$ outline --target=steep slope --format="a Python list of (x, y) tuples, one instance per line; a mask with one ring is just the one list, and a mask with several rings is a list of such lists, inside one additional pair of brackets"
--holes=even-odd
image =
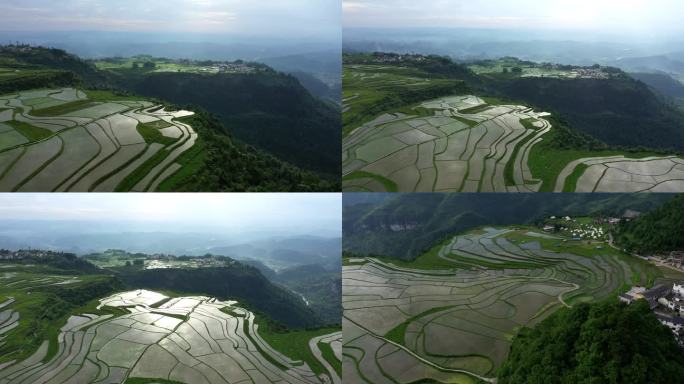
[(684, 85), (671, 77), (671, 76), (665, 73), (630, 73), (630, 76), (643, 82), (664, 95), (676, 98), (684, 98)]
[(302, 328), (320, 326), (321, 322), (299, 297), (272, 283), (261, 274), (258, 269), (237, 262), (228, 267), (213, 267), (189, 269), (154, 269), (142, 270), (120, 269), (118, 275), (122, 282), (128, 286), (137, 289), (142, 288), (164, 290), (169, 290), (188, 293), (200, 293), (214, 296), (224, 299), (235, 299), (270, 316), (276, 320), (292, 328)]
[[(278, 92), (277, 86), (262, 88), (250, 96), (248, 83), (243, 84), (245, 88), (231, 90), (213, 80), (220, 77), (198, 75), (189, 82), (175, 78), (173, 74), (165, 74), (169, 84), (160, 85), (147, 101), (168, 104), (170, 100), (186, 105), (185, 98), (168, 89), (185, 88), (177, 91), (181, 93), (193, 88), (192, 81), (197, 81), (202, 92), (191, 94), (201, 98), (203, 92), (213, 95), (210, 101), (230, 93), (229, 106), (237, 106), (224, 115), (237, 119), (231, 126), (198, 106), (202, 99), (193, 105), (187, 105), (196, 115), (182, 120), (197, 132), (199, 136), (194, 146), (176, 159), (181, 168), (158, 186), (159, 191), (276, 191), (280, 192), (301, 191), (338, 191), (339, 155), (335, 155), (335, 150), (339, 151), (339, 140), (325, 133), (336, 130), (334, 108), (312, 97), (291, 77), (271, 73), (261, 77), (261, 73), (253, 75), (257, 82), (268, 82), (271, 76), (283, 82), (286, 92)], [(130, 94), (135, 85), (144, 80), (144, 76), (123, 76), (97, 69), (93, 64), (61, 50), (39, 47), (10, 45), (0, 47), (0, 94), (39, 89), (51, 89), (68, 86), (84, 89), (98, 101), (141, 99)], [(269, 151), (244, 144), (242, 140), (233, 137), (233, 133), (240, 131), (271, 142), (274, 147), (283, 143), (282, 148)], [(289, 106), (279, 107), (280, 101), (284, 104), (302, 102), (303, 106), (298, 111), (303, 117), (291, 116), (291, 121), (277, 115), (288, 110)], [(143, 173), (139, 172), (117, 186), (117, 192), (132, 188)], [(295, 127), (300, 123), (304, 130), (292, 130), (302, 135), (294, 135), (284, 126), (291, 123)], [(156, 155), (142, 166), (147, 170), (162, 158)], [(310, 167), (308, 171), (293, 165), (295, 161)], [(221, 112), (229, 107), (211, 104)], [(269, 114), (270, 107), (281, 108), (273, 115)], [(259, 127), (253, 129), (241, 119)], [(245, 115), (258, 116), (250, 120)], [(113, 92), (100, 92), (105, 89)]]
[(572, 383), (605, 383), (612, 382), (665, 384), (679, 381), (684, 368), (684, 358), (669, 329), (660, 323), (644, 299), (627, 306), (613, 299), (613, 301), (593, 304), (580, 304), (571, 308), (563, 308), (531, 329), (525, 328), (514, 340), (509, 357), (500, 370), (497, 381), (502, 384), (545, 383), (553, 384)]
[(195, 150), (190, 151), (179, 159), (180, 163), (186, 165), (185, 170), (177, 173), (160, 185), (159, 191), (185, 191), (189, 192), (208, 191), (275, 191), (286, 192), (331, 191), (338, 190), (337, 182), (323, 179), (317, 174), (293, 166), (270, 154), (234, 139), (217, 117), (203, 110), (195, 108), (196, 115), (183, 120), (198, 132), (199, 138)]
[(0, 65), (6, 73), (0, 80), (0, 93), (6, 93), (38, 87), (52, 86), (75, 86), (84, 82), (91, 86), (105, 86), (107, 82), (107, 77), (92, 65), (76, 56), (59, 49), (36, 47), (25, 45), (0, 46)]
[(530, 105), (560, 114), (574, 129), (588, 134), (610, 145), (617, 146), (684, 150), (684, 114), (655, 94), (645, 83), (625, 76), (608, 79), (575, 79), (571, 80), (527, 77), (504, 80), (499, 79), (488, 84), (484, 87), (493, 93), (529, 103)]
[(282, 159), (303, 168), (331, 176), (339, 175), (340, 142), (339, 121), (339, 111), (310, 95), (293, 76), (269, 72), (254, 74), (205, 75), (184, 73), (150, 73), (146, 74), (122, 73), (115, 80), (119, 86), (137, 94), (162, 98), (181, 105), (188, 104), (198, 105), (219, 117), (226, 129), (241, 140), (272, 153)]
[(348, 252), (380, 255), (406, 259), (413, 259), (441, 240), (454, 233), (483, 225), (503, 225), (531, 223), (550, 215), (587, 215), (599, 213), (619, 214), (627, 208), (643, 211), (651, 210), (673, 196), (669, 195), (560, 194), (551, 195), (537, 194), (518, 196), (506, 194), (400, 194), (376, 201), (360, 201), (353, 196), (351, 203), (345, 195), (343, 226), (344, 236), (343, 249)]
[(679, 195), (654, 211), (641, 216), (630, 222), (623, 223), (620, 228), (616, 237), (616, 242), (619, 246), (642, 253), (665, 252), (684, 249), (684, 215), (684, 195)]

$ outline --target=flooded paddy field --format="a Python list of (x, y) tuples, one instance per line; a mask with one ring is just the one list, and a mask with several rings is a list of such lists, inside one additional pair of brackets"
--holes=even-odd
[[(152, 382), (156, 379), (187, 383), (341, 383), (339, 376), (331, 366), (330, 356), (341, 358), (341, 341), (339, 332), (317, 337), (310, 342), (312, 352), (324, 367), (331, 367), (327, 373), (315, 374), (306, 362), (291, 359), (270, 346), (259, 334), (259, 326), (253, 313), (241, 307), (234, 301), (222, 301), (206, 296), (169, 297), (161, 293), (143, 290), (135, 290), (115, 294), (100, 300), (96, 309), (113, 308), (117, 314), (98, 315), (85, 313), (72, 315), (61, 328), (57, 337), (57, 350), (48, 355), (48, 341), (44, 342), (29, 358), (18, 361), (10, 361), (0, 365), (0, 383), (83, 383), (87, 382), (118, 383), (136, 379)], [(11, 307), (15, 302), (8, 298), (2, 305)], [(336, 352), (328, 354), (319, 351), (328, 348)], [(21, 319), (6, 320), (0, 315), (3, 324), (9, 321), (21, 321)]]
[(544, 180), (536, 173), (549, 165), (541, 163), (535, 150), (548, 136), (554, 128), (546, 118), (550, 114), (519, 105), (490, 105), (477, 96), (466, 95), (441, 98), (423, 102), (410, 109), (405, 108), (400, 112), (388, 112), (353, 129), (343, 140), (343, 190), (373, 192), (532, 192), (549, 190), (559, 192), (684, 192), (684, 159), (674, 156), (656, 156), (630, 159), (629, 154), (607, 156), (598, 151), (595, 157), (588, 158), (579, 153), (570, 158), (563, 154), (564, 163), (552, 174), (544, 174)]
[(163, 107), (147, 101), (91, 99), (85, 91), (69, 88), (60, 89), (28, 91), (0, 97), (0, 191), (41, 192), (105, 192), (122, 190), (153, 191), (164, 180), (182, 168), (175, 160), (195, 145), (198, 136), (192, 127), (176, 120), (194, 114), (187, 111), (166, 111)]
[(532, 327), (559, 308), (581, 302), (600, 300), (619, 293), (632, 284), (651, 285), (659, 272), (654, 267), (636, 258), (631, 258), (612, 248), (600, 246), (603, 242), (572, 241), (565, 237), (551, 236), (530, 228), (484, 228), (449, 238), (412, 263), (373, 258), (348, 258), (343, 268), (343, 373), (345, 378), (355, 378), (375, 383), (408, 383), (426, 379), (455, 383), (493, 382), (497, 369), (506, 358), (513, 338), (522, 327)]
[(345, 139), (343, 145), (343, 189), (351, 191), (389, 191), (494, 192), (537, 192), (542, 182), (534, 178), (527, 164), (530, 151), (552, 127), (543, 117), (548, 114), (522, 106), (507, 105), (489, 106), (481, 98), (466, 95), (450, 97), (424, 102), (419, 107), (430, 112), (430, 116), (414, 116), (401, 113), (388, 113), (354, 130)]
[(571, 163), (563, 170), (556, 183), (555, 192), (563, 192), (570, 178), (575, 178), (575, 192), (651, 192), (674, 193), (684, 191), (684, 159), (673, 156), (667, 157), (653, 157), (638, 159), (630, 159), (623, 156), (615, 156), (611, 157), (582, 158)]

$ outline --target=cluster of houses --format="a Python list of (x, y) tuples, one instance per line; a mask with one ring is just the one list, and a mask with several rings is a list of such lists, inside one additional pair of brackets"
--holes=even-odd
[(562, 217), (551, 216), (547, 222), (543, 225), (542, 229), (546, 232), (566, 232), (571, 236), (573, 240), (595, 240), (602, 241), (607, 239), (608, 233), (603, 227), (604, 224), (584, 224), (580, 223), (568, 216)]
[(17, 261), (29, 259), (48, 259), (57, 256), (61, 256), (65, 254), (64, 252), (57, 252), (41, 250), (30, 250), (32, 249), (12, 251), (4, 249), (0, 249), (0, 260), (13, 261)]
[(587, 224), (577, 223), (577, 220), (567, 216), (550, 216), (545, 222), (541, 229), (547, 232), (561, 232), (568, 231), (574, 240), (605, 240), (608, 236), (608, 232), (605, 228), (606, 225), (611, 226), (617, 225), (623, 221), (630, 221), (638, 217), (642, 213), (632, 210), (627, 210), (619, 217), (601, 216), (594, 218), (594, 224)]
[(603, 67), (599, 65), (587, 66), (566, 65), (554, 63), (543, 63), (538, 65), (540, 67), (547, 70), (553, 70), (562, 71), (568, 73), (562, 77), (574, 78), (597, 79), (609, 79), (621, 75), (621, 71), (615, 68), (609, 67)]
[(654, 255), (643, 256), (644, 259), (648, 260), (652, 260), (658, 263), (666, 265), (680, 270), (684, 270), (684, 251), (678, 250), (680, 251), (672, 251), (668, 254)]
[(221, 73), (246, 74), (256, 72), (256, 68), (250, 65), (243, 63), (239, 63), (223, 63), (218, 65), (218, 72)]
[(227, 267), (236, 263), (235, 260), (229, 257), (208, 255), (198, 257), (186, 256), (171, 256), (167, 256), (150, 258), (145, 261), (144, 269), (168, 269), (193, 268)]
[(651, 308), (660, 322), (671, 329), (680, 345), (684, 346), (684, 284), (679, 284), (675, 283), (671, 285), (657, 285), (650, 289), (642, 287), (632, 287), (629, 292), (620, 295), (619, 300), (628, 304), (636, 300), (643, 299), (647, 300)]
[(374, 52), (370, 60), (366, 60), (370, 63), (379, 64), (393, 64), (405, 62), (425, 62), (428, 58), (427, 56), (419, 54), (404, 54), (388, 53)]

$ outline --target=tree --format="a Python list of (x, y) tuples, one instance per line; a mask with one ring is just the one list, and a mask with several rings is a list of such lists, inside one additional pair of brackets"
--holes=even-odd
[(628, 306), (614, 299), (601, 303), (576, 305), (572, 308), (559, 310), (532, 329), (523, 329), (513, 341), (509, 357), (498, 372), (498, 383), (503, 384), (540, 383), (549, 384), (610, 384), (614, 383), (631, 384), (647, 383), (660, 384), (680, 382), (684, 371), (684, 356), (670, 330), (658, 321), (645, 300), (639, 300)]
[(125, 264), (126, 267), (130, 267), (131, 265), (131, 263), (128, 259)]
[(684, 248), (684, 220), (681, 219), (684, 214), (684, 195), (678, 195), (659, 208), (651, 212), (640, 216), (634, 220), (630, 221), (623, 221), (618, 228), (615, 238), (616, 244), (623, 248), (641, 253), (663, 253)]
[(156, 67), (156, 63), (151, 61), (148, 61), (144, 63), (143, 66), (144, 69), (155, 69)]

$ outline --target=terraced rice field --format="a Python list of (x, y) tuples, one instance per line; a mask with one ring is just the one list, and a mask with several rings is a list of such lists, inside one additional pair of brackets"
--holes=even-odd
[[(115, 191), (120, 184), (139, 169), (144, 169), (146, 173), (137, 178), (133, 191), (153, 191), (163, 181), (182, 167), (174, 161), (194, 145), (198, 137), (193, 128), (175, 119), (193, 114), (187, 111), (168, 112), (163, 108), (146, 101), (126, 101), (106, 102), (89, 100), (86, 94), (80, 90), (66, 89), (29, 91), (12, 95), (0, 96), (0, 191), (43, 192), (55, 191), (62, 192)], [(138, 125), (151, 123), (165, 127), (158, 130), (160, 135), (173, 143), (157, 143), (143, 137), (138, 129)]]
[(352, 382), (383, 383), (409, 383), (424, 379), (453, 383), (473, 383), (480, 380), (493, 382), (497, 369), (507, 356), (513, 337), (521, 327), (531, 327), (562, 306), (569, 306), (576, 302), (598, 300), (621, 292), (631, 285), (651, 283), (657, 271), (641, 260), (624, 255), (609, 247), (602, 248), (551, 236), (528, 229), (487, 228), (454, 237), (444, 243), (429, 257), (437, 268), (424, 269), (430, 261), (419, 259), (412, 263), (391, 264), (372, 258), (349, 259), (343, 268), (343, 376)]
[[(170, 298), (152, 291), (136, 290), (113, 295), (99, 301), (101, 306), (124, 308), (130, 313), (121, 316), (82, 314), (71, 316), (61, 329), (58, 338), (59, 346), (56, 354), (47, 360), (48, 342), (44, 342), (34, 355), (23, 361), (13, 361), (0, 366), (0, 383), (120, 383), (133, 378), (160, 379), (186, 383), (339, 383), (340, 379), (334, 371), (318, 376), (303, 361), (293, 361), (272, 348), (260, 337), (252, 313), (237, 306), (235, 301), (224, 302), (213, 298), (200, 296)], [(339, 343), (339, 333), (319, 337), (314, 343), (323, 342), (340, 351), (333, 343)], [(323, 359), (320, 354), (313, 351), (318, 358)], [(5, 312), (0, 312), (0, 322)]]
[(474, 96), (454, 96), (422, 103), (420, 107), (431, 111), (435, 114), (427, 118), (400, 113), (386, 114), (355, 129), (343, 140), (343, 190), (348, 191), (387, 191), (418, 192), (429, 191), (452, 192), (534, 192), (539, 190), (542, 182), (534, 178), (528, 166), (528, 159), (531, 148), (541, 141), (543, 135), (550, 131), (551, 125), (543, 118), (547, 113), (534, 111), (527, 107), (510, 105), (487, 106), (483, 100)]
[(673, 156), (669, 157), (653, 157), (641, 159), (630, 159), (623, 156), (584, 158), (572, 162), (564, 168), (556, 182), (555, 192), (562, 192), (568, 189), (566, 185), (570, 178), (575, 179), (575, 192), (654, 192), (671, 193), (684, 191), (684, 159)]

